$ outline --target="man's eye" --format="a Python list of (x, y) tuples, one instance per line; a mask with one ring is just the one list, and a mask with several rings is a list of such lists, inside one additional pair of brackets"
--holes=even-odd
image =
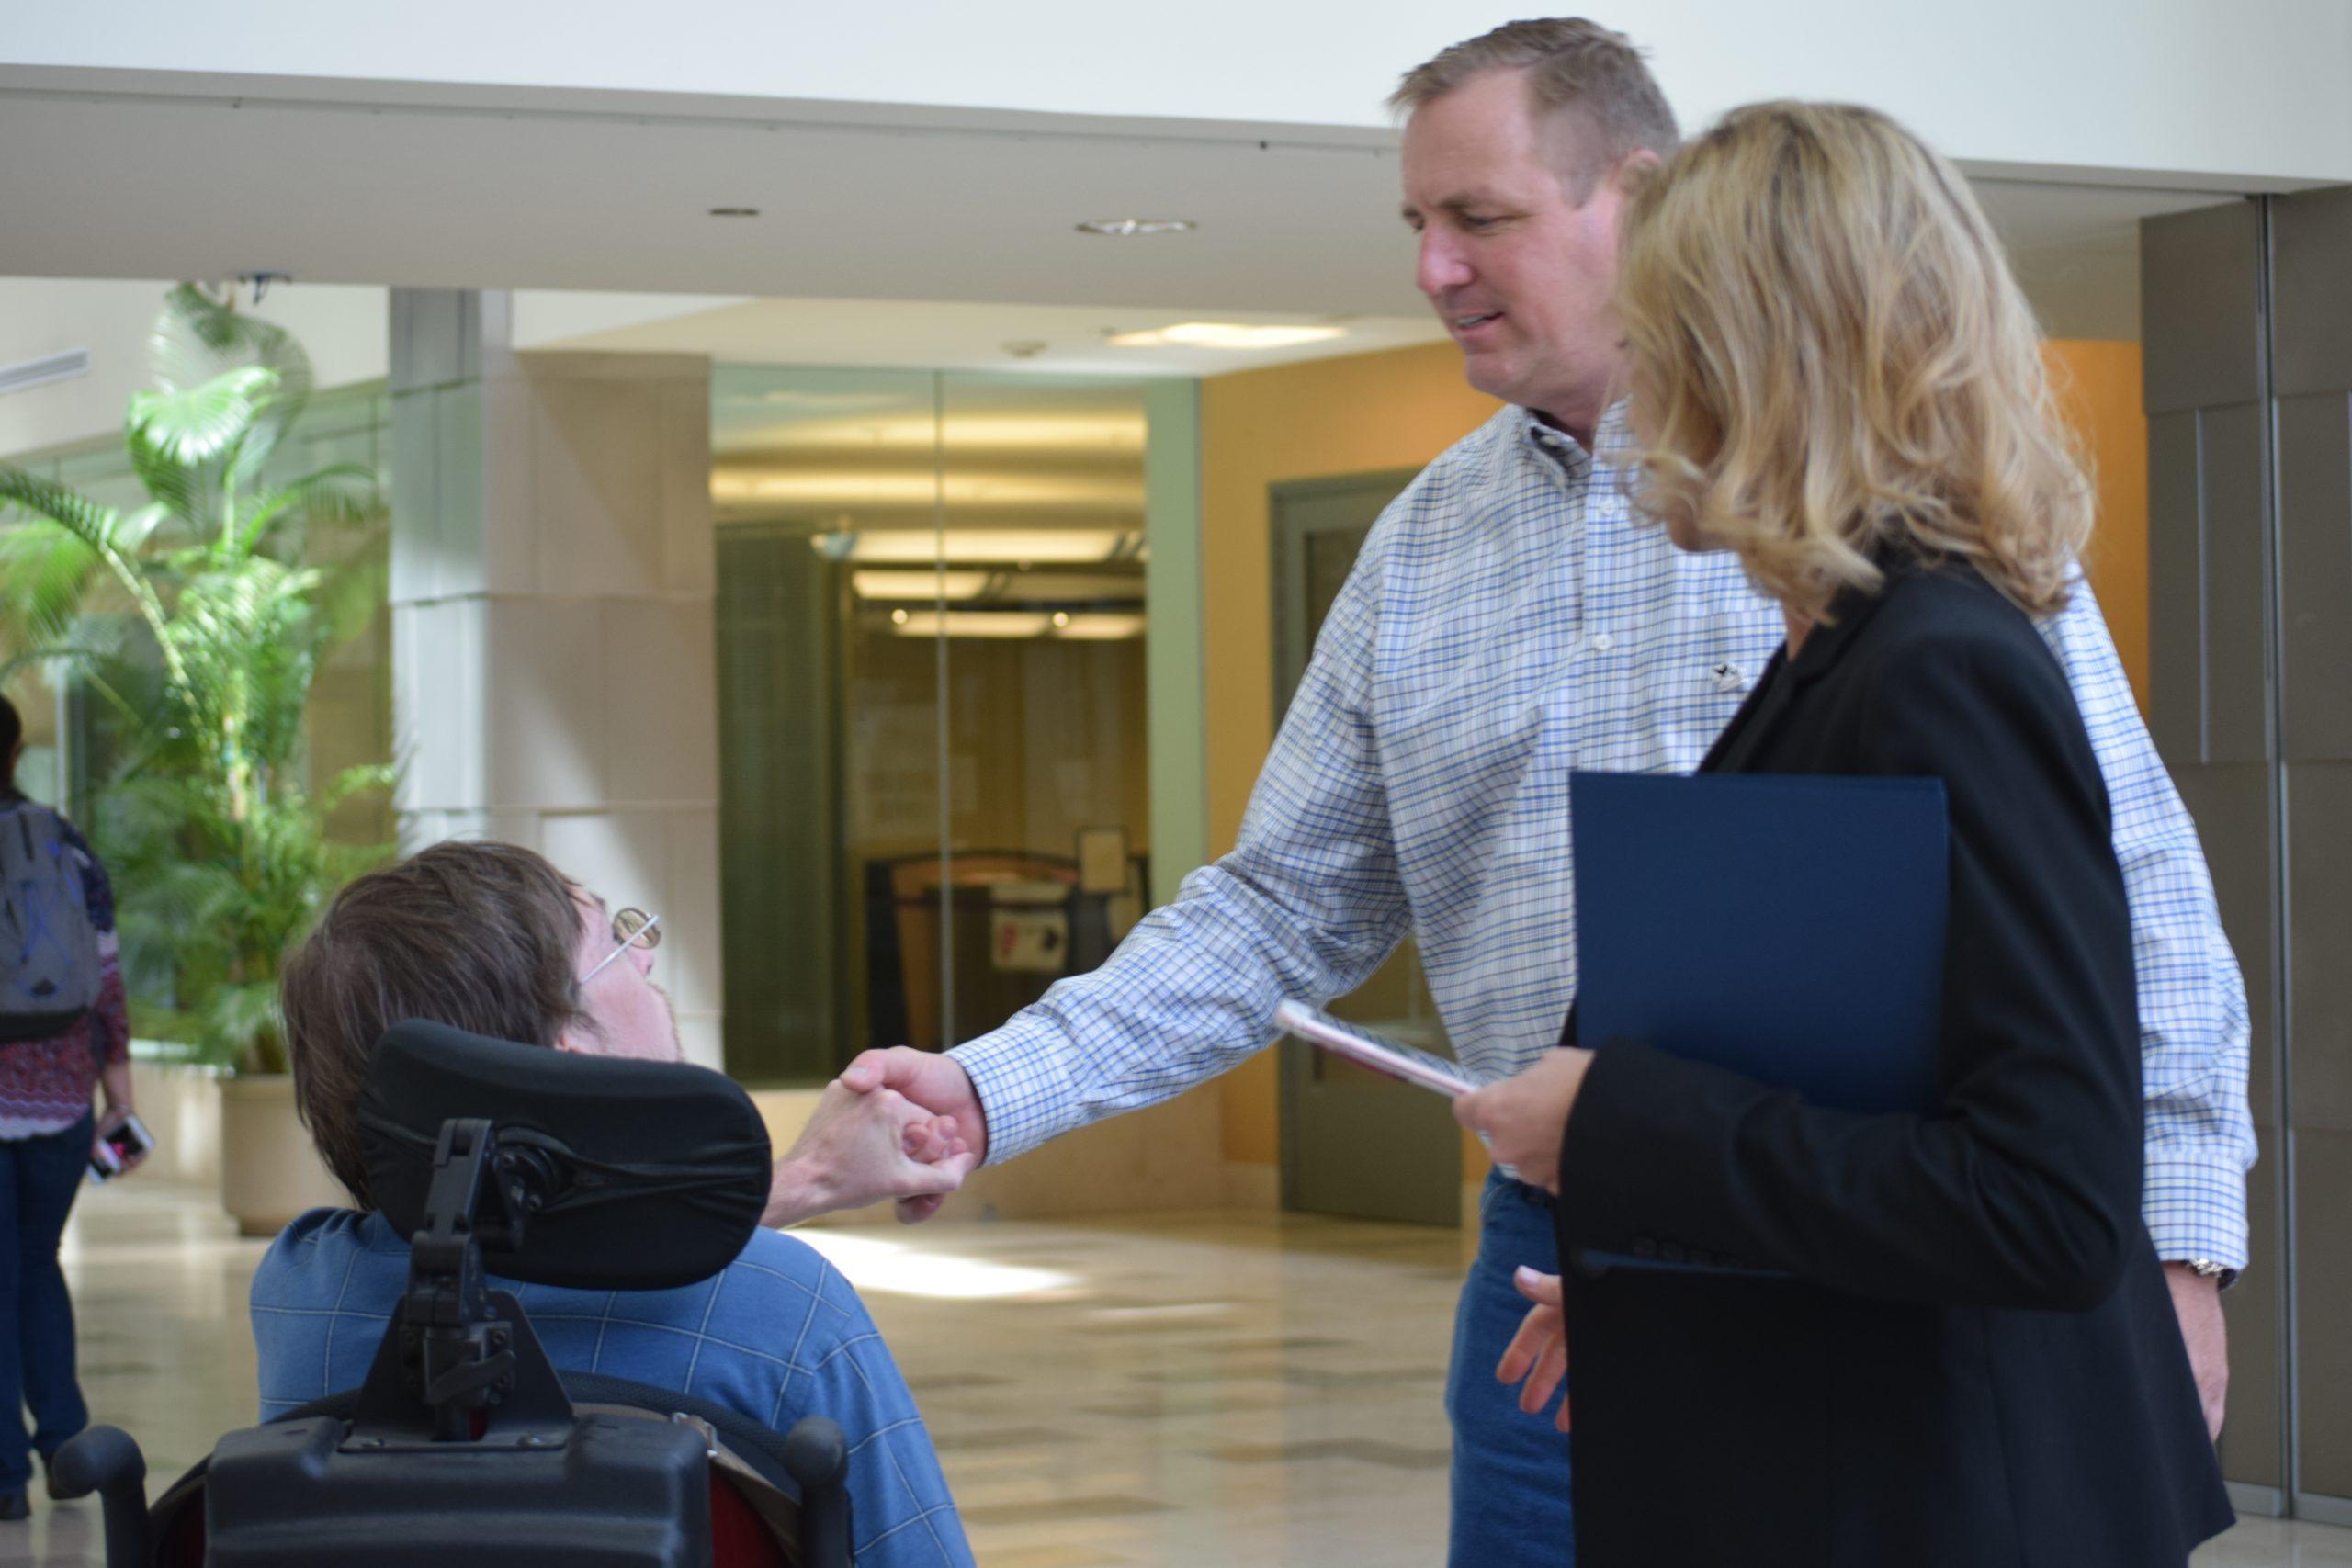
[(1464, 227), (1475, 231), (1489, 228), (1499, 222), (1500, 219), (1492, 215), (1464, 214), (1461, 220)]

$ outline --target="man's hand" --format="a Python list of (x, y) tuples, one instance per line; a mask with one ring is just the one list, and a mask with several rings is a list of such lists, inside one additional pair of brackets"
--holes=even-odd
[[(1533, 1304), (1496, 1367), (1497, 1380), (1506, 1383), (1521, 1382), (1520, 1408), (1528, 1415), (1539, 1414), (1561, 1384), (1566, 1373), (1567, 1353), (1561, 1278), (1523, 1266), (1515, 1270), (1513, 1286)], [(1554, 1422), (1561, 1432), (1570, 1430), (1570, 1401), (1564, 1400)]]
[(2185, 1341), (2211, 1438), (2217, 1440), (2223, 1426), (2229, 1372), (2225, 1322), (2217, 1279), (2199, 1276), (2183, 1262), (2168, 1262), (2163, 1267)]
[(1522, 1179), (1556, 1193), (1563, 1134), (1593, 1053), (1574, 1046), (1546, 1050), (1536, 1065), (1511, 1077), (1456, 1098), (1453, 1104), (1455, 1120), (1479, 1136), (1496, 1160), (1516, 1169)]
[[(985, 1160), (987, 1144), (986, 1115), (968, 1076), (952, 1055), (900, 1047), (862, 1052), (842, 1073), (837, 1083), (861, 1094), (889, 1089), (934, 1116), (952, 1118), (957, 1134), (968, 1147), (973, 1168)], [(932, 1216), (953, 1188), (899, 1198), (897, 1214), (901, 1223), (915, 1224)]]
[(827, 1087), (814, 1114), (788, 1154), (776, 1163), (763, 1225), (787, 1225), (833, 1210), (859, 1207), (888, 1198), (903, 1201), (911, 1197), (943, 1195), (955, 1190), (978, 1160), (952, 1117), (935, 1117), (894, 1091), (882, 1089), (861, 1094), (837, 1082)]

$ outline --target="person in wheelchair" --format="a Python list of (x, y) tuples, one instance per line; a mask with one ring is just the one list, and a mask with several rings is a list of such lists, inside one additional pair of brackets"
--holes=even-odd
[[(371, 1052), (389, 1026), (413, 1018), (489, 1037), (595, 1055), (684, 1060), (668, 999), (649, 976), (659, 927), (632, 909), (617, 915), (534, 852), (503, 843), (448, 841), (348, 885), (283, 966), (281, 991), (299, 1108), (322, 1158), (358, 1206), (306, 1213), (277, 1237), (254, 1275), (250, 1301), (264, 1420), (363, 1382), (408, 1276), (410, 1245), (373, 1204), (357, 1111)], [(810, 1413), (830, 1416), (847, 1435), (854, 1557), (861, 1565), (971, 1563), (955, 1505), (911, 1393), (857, 1292), (809, 1246), (764, 1228), (723, 1271), (689, 1287), (654, 1291), (588, 1291), (492, 1280), (516, 1294), (557, 1370), (623, 1378), (700, 1397), (779, 1433)], [(858, 1096), (834, 1084), (795, 1147), (777, 1162), (763, 1224), (786, 1224), (871, 1196), (952, 1191), (974, 1161), (953, 1126), (895, 1096)]]

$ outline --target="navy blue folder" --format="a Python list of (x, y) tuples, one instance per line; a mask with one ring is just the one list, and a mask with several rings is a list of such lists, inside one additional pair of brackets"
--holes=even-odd
[(1947, 904), (1948, 829), (1943, 786), (1939, 779), (1724, 774), (1674, 776), (1579, 773), (1570, 780), (1578, 960), (1577, 1042), (1593, 1049), (1627, 1039), (1793, 1089), (1814, 1104), (1864, 1112), (1930, 1111), (1938, 1101), (1939, 1021)]

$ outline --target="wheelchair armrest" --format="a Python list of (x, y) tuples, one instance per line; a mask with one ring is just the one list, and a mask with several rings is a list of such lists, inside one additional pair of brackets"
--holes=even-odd
[(820, 1565), (851, 1562), (850, 1514), (846, 1480), (849, 1455), (845, 1435), (838, 1424), (826, 1416), (811, 1415), (796, 1423), (783, 1440), (783, 1461), (800, 1489), (804, 1561)]
[(88, 1427), (61, 1447), (51, 1461), (50, 1472), (59, 1498), (71, 1500), (96, 1493), (101, 1497), (108, 1568), (144, 1568), (149, 1562), (148, 1515), (144, 1494), (145, 1461), (135, 1440), (119, 1427), (103, 1426)]

